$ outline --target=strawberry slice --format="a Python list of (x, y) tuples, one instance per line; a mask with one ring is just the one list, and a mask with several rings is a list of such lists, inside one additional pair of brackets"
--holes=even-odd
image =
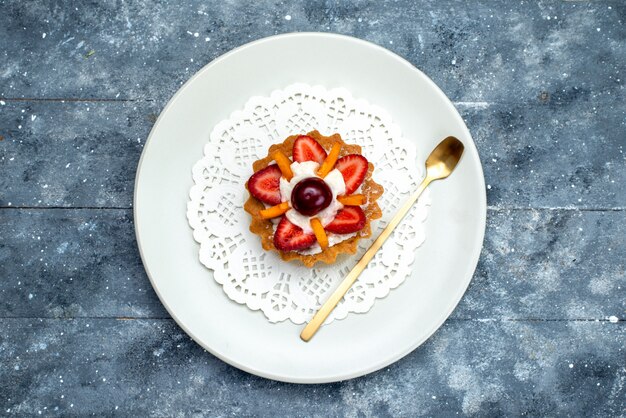
[(271, 205), (276, 205), (281, 203), (280, 188), (280, 180), (282, 173), (278, 165), (273, 164), (253, 174), (248, 181), (248, 188), (251, 195), (260, 200)]
[(333, 233), (342, 234), (346, 234), (356, 232), (360, 230), (365, 226), (366, 220), (365, 214), (361, 208), (357, 206), (346, 206), (341, 210), (339, 211), (333, 221), (327, 225), (326, 224), (325, 230)]
[(356, 191), (365, 178), (368, 168), (368, 162), (366, 158), (361, 155), (355, 154), (349, 154), (339, 159), (336, 163), (335, 168), (339, 170), (343, 176), (346, 187), (345, 195), (348, 195)]
[(292, 157), (294, 161), (300, 162), (309, 161), (315, 161), (322, 164), (326, 158), (327, 154), (323, 147), (313, 138), (305, 135), (300, 135), (295, 141), (293, 145)]
[(299, 227), (289, 221), (285, 215), (279, 223), (275, 232), (273, 241), (276, 248), (282, 251), (293, 251), (306, 249), (316, 242), (316, 238), (313, 233), (307, 234)]

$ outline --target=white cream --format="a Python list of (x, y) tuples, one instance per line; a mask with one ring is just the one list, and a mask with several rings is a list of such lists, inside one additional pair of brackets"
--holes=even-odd
[[(314, 217), (318, 218), (323, 226), (328, 225), (335, 217), (338, 211), (344, 207), (337, 199), (337, 196), (345, 193), (345, 183), (342, 174), (337, 169), (333, 169), (324, 179), (332, 193), (332, 199), (330, 205), (318, 213)], [(281, 201), (289, 201), (291, 207), (291, 202), (290, 202), (292, 191), (296, 184), (304, 179), (312, 177), (318, 177), (316, 173), (319, 166), (318, 162), (309, 161), (300, 163), (294, 161), (291, 165), (291, 169), (293, 173), (292, 179), (288, 181), (283, 177), (280, 178), (280, 187)], [(312, 229), (310, 225), (310, 221), (313, 217), (304, 215), (292, 208), (285, 215), (289, 221), (303, 229), (304, 233), (313, 233)]]

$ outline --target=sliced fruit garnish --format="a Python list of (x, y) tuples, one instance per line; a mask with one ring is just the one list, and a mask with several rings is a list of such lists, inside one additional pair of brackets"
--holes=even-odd
[(283, 217), (278, 225), (273, 238), (274, 245), (278, 250), (285, 251), (293, 251), (306, 249), (315, 243), (316, 239), (315, 235), (311, 233), (307, 234), (299, 227), (290, 222), (287, 217)]
[(273, 164), (253, 174), (248, 181), (248, 188), (251, 195), (260, 200), (271, 205), (276, 205), (281, 203), (280, 188), (280, 180), (282, 173), (279, 167)]
[(366, 220), (365, 214), (361, 208), (357, 206), (346, 206), (341, 210), (339, 211), (332, 222), (325, 226), (326, 231), (327, 231), (339, 234), (346, 234), (356, 232), (360, 230), (365, 226)]
[(295, 141), (293, 145), (292, 157), (296, 162), (313, 161), (318, 162), (319, 164), (323, 163), (327, 156), (326, 152), (324, 149), (316, 140), (309, 136), (301, 135)]
[(289, 181), (293, 177), (293, 173), (290, 166), (292, 162), (290, 160), (281, 150), (276, 150), (272, 155), (284, 177)]
[(338, 158), (341, 149), (341, 145), (339, 142), (335, 142), (332, 146), (331, 150), (319, 169), (317, 174), (323, 178), (333, 169)]
[(285, 201), (277, 205), (270, 207), (266, 209), (260, 210), (260, 214), (263, 219), (267, 219), (274, 218), (283, 214), (290, 209), (289, 202)]
[(344, 196), (338, 196), (337, 199), (339, 202), (345, 206), (359, 206), (365, 204), (367, 199), (366, 198), (363, 194), (352, 194), (354, 195)]
[(341, 158), (336, 162), (335, 166), (342, 174), (346, 187), (345, 194), (348, 195), (354, 192), (362, 183), (366, 175), (368, 168), (368, 162), (366, 158), (357, 154), (350, 154)]
[(318, 218), (314, 218), (310, 220), (310, 224), (318, 243), (323, 250), (328, 247), (328, 238), (324, 229), (324, 228)]

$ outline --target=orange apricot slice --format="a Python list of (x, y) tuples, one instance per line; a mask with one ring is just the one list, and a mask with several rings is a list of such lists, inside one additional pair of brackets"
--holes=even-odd
[(322, 250), (328, 248), (328, 238), (326, 233), (321, 223), (318, 218), (313, 218), (310, 222), (311, 227), (318, 242)]
[(354, 195), (342, 196), (338, 196), (337, 199), (339, 202), (345, 206), (358, 206), (362, 205), (366, 203), (366, 197), (362, 194), (352, 194)]
[(334, 167), (339, 155), (341, 148), (341, 143), (335, 142), (332, 147), (328, 155), (320, 167), (317, 174), (323, 179)]
[(283, 175), (288, 181), (293, 177), (293, 173), (290, 166), (292, 162), (282, 151), (278, 150), (272, 154), (272, 158), (275, 160)]
[(285, 201), (277, 205), (270, 207), (266, 209), (260, 210), (260, 214), (263, 219), (269, 219), (277, 217), (285, 213), (290, 209), (289, 202)]

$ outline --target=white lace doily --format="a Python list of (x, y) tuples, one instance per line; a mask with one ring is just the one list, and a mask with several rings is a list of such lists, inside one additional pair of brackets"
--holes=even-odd
[[(357, 254), (340, 256), (333, 265), (319, 263), (310, 270), (296, 261), (284, 262), (275, 251), (262, 250), (259, 237), (249, 232), (250, 217), (242, 207), (249, 194), (244, 186), (252, 171), (252, 162), (266, 156), (270, 145), (283, 142), (290, 135), (319, 130), (324, 136), (338, 132), (346, 143), (355, 143), (362, 146), (364, 156), (376, 166), (372, 177), (386, 189), (378, 201), (383, 213), (382, 219), (372, 222), (372, 237), (376, 237), (418, 184), (423, 174), (422, 163), (416, 164), (415, 145), (403, 137), (399, 129), (384, 110), (365, 101), (353, 98), (349, 91), (342, 88), (328, 90), (323, 87), (295, 84), (273, 92), (270, 97), (251, 97), (242, 111), (235, 111), (229, 118), (216, 125), (204, 150), (204, 157), (193, 166), (194, 185), (190, 191), (187, 215), (195, 239), (200, 245), (199, 258), (202, 264), (213, 271), (215, 280), (221, 285), (229, 298), (254, 310), (261, 310), (272, 323), (289, 319), (297, 325), (308, 321), (369, 246), (374, 238), (361, 240)], [(418, 202), (378, 253), (343, 300), (328, 318), (327, 323), (345, 317), (350, 312), (367, 312), (378, 298), (382, 298), (404, 281), (410, 272), (416, 250), (425, 240), (423, 223), (427, 215), (430, 196), (427, 189)]]

